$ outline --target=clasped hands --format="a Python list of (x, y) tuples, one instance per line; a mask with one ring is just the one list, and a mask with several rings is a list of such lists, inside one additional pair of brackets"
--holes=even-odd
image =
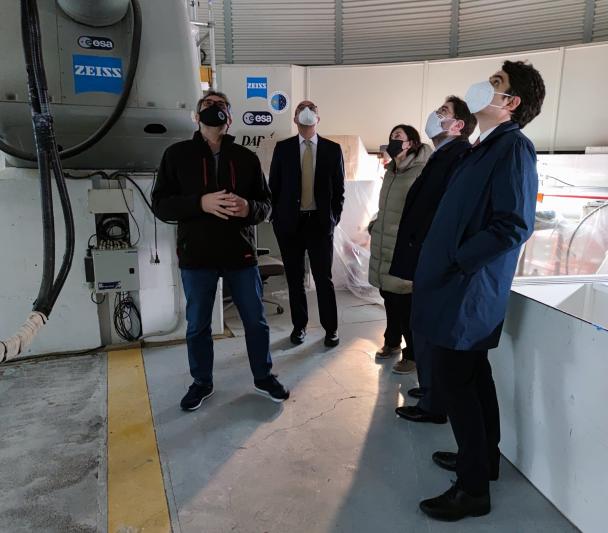
[(227, 193), (225, 190), (220, 191), (203, 195), (201, 199), (201, 209), (205, 212), (226, 220), (231, 216), (245, 218), (249, 213), (249, 203), (243, 198), (233, 193)]

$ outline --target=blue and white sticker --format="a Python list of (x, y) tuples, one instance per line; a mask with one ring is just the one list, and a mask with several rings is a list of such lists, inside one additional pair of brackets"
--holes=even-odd
[(101, 92), (117, 94), (121, 94), (123, 89), (123, 77), (122, 58), (85, 55), (81, 55), (73, 54), (73, 61), (74, 90), (76, 94), (88, 92)]
[(289, 98), (287, 94), (281, 91), (275, 91), (270, 96), (268, 102), (269, 108), (273, 111), (278, 114), (285, 112), (289, 107)]
[(259, 97), (260, 98), (266, 99), (267, 97), (268, 84), (267, 77), (246, 77), (246, 97), (247, 99)]

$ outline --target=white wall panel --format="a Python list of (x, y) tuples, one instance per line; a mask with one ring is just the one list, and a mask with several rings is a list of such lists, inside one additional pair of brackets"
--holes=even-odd
[(605, 104), (608, 84), (608, 43), (568, 48), (565, 52), (564, 71), (562, 82), (560, 104), (556, 136), (556, 148), (562, 150), (584, 149), (585, 146), (608, 146), (608, 108)]
[(420, 128), (420, 110), (422, 95), (424, 63), (412, 63), (412, 64), (329, 67), (313, 67), (309, 69), (309, 97), (318, 105), (321, 121), (319, 127), (321, 134), (352, 134), (361, 136), (368, 150), (377, 151), (380, 144), (386, 144), (391, 127), (400, 123), (412, 124), (415, 128)]

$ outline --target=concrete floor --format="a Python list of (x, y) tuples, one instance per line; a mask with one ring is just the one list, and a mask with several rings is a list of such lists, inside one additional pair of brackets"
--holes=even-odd
[(98, 355), (0, 366), (0, 532), (89, 533), (105, 530), (106, 518), (106, 362), (105, 355)]
[[(393, 407), (404, 402), (405, 391), (416, 384), (413, 376), (396, 376), (390, 372), (391, 360), (378, 364), (373, 355), (382, 338), (384, 318), (382, 307), (368, 305), (346, 293), (339, 293), (341, 346), (330, 351), (323, 346), (314, 300), (310, 299), (311, 323), (305, 345), (294, 347), (287, 341), (291, 326), (288, 315), (269, 315), (275, 370), (293, 393), (288, 402), (278, 405), (254, 393), (244, 349), (243, 331), (233, 311), (225, 319), (236, 337), (216, 342), (215, 396), (195, 413), (183, 413), (177, 404), (191, 382), (187, 370), (185, 346), (145, 349), (145, 365), (162, 466), (174, 531), (186, 533), (267, 533), (500, 532), (568, 532), (577, 530), (504, 459), (499, 482), (492, 485), (493, 511), (489, 516), (446, 525), (426, 518), (418, 509), (419, 499), (435, 496), (449, 487), (452, 475), (433, 466), (431, 452), (455, 447), (449, 426), (411, 424), (395, 417)], [(106, 359), (104, 355), (15, 364), (0, 368), (0, 533), (29, 532), (97, 532), (106, 530)]]
[(217, 393), (196, 413), (182, 413), (177, 404), (190, 383), (184, 346), (145, 350), (145, 364), (165, 481), (175, 531), (215, 533), (295, 533), (444, 532), (568, 532), (577, 530), (504, 459), (501, 468), (501, 481), (492, 485), (493, 512), (487, 516), (448, 525), (430, 520), (418, 510), (418, 500), (436, 495), (449, 488), (452, 475), (435, 467), (431, 460), (432, 451), (455, 449), (450, 427), (408, 423), (394, 416), (394, 406), (404, 403), (405, 390), (416, 385), (414, 376), (396, 376), (390, 372), (392, 360), (377, 364), (373, 355), (382, 339), (384, 314), (382, 308), (365, 304), (345, 292), (339, 294), (341, 345), (331, 351), (322, 346), (323, 330), (319, 328), (315, 303), (309, 298), (311, 322), (305, 344), (294, 348), (287, 339), (291, 329), (289, 315), (269, 315), (275, 370), (292, 392), (290, 400), (279, 406), (253, 393), (252, 382), (244, 350), (243, 330), (233, 311), (225, 320), (237, 337), (216, 342), (215, 384)]

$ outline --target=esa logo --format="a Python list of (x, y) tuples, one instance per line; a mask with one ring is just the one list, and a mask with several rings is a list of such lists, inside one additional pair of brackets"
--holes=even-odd
[(247, 86), (246, 95), (246, 99), (259, 97), (260, 98), (267, 99), (267, 89), (268, 83), (266, 77), (247, 77), (246, 82), (246, 88)]
[(107, 38), (102, 37), (84, 36), (80, 36), (78, 39), (78, 43), (81, 48), (89, 49), (102, 50), (111, 50), (114, 48), (114, 44), (112, 40)]
[(264, 111), (248, 111), (243, 114), (243, 123), (250, 126), (259, 126), (270, 125), (273, 121), (273, 117), (271, 113)]

